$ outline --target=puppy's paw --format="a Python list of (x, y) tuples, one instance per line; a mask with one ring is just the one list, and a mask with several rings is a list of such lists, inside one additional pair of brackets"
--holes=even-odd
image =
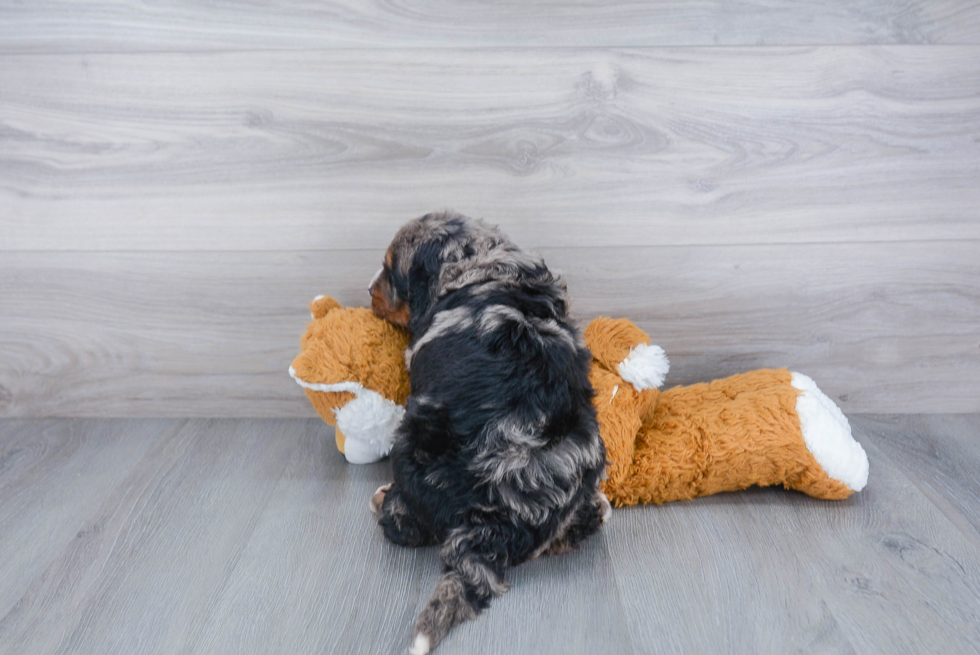
[(555, 556), (571, 552), (576, 548), (563, 540), (559, 539), (552, 542), (543, 554), (547, 556)]
[(600, 492), (598, 494), (598, 500), (600, 507), (600, 524), (607, 524), (612, 515), (612, 507), (610, 502), (604, 493)]
[(387, 491), (393, 486), (389, 483), (378, 488), (371, 498), (370, 503), (370, 508), (373, 513), (379, 514)]

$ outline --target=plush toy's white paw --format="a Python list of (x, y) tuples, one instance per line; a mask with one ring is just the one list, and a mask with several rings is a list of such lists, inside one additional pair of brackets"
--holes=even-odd
[(388, 455), (393, 444), (395, 432), (404, 415), (405, 409), (401, 406), (373, 391), (366, 389), (361, 389), (353, 400), (334, 412), (337, 422), (337, 428), (344, 434), (344, 454), (349, 463), (360, 464), (376, 462)]
[(669, 370), (669, 361), (663, 349), (655, 345), (640, 344), (631, 349), (630, 353), (618, 366), (617, 371), (624, 380), (631, 383), (637, 391), (658, 387), (662, 385)]
[(807, 447), (828, 476), (841, 482), (854, 491), (861, 491), (867, 483), (869, 468), (867, 456), (860, 444), (852, 436), (850, 426), (846, 418), (836, 404), (819, 389), (812, 379), (802, 373), (792, 372), (792, 385), (801, 392), (797, 399), (796, 409), (800, 418), (802, 434)]

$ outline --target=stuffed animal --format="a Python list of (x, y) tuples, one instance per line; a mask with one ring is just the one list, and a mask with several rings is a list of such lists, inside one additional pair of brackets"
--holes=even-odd
[[(663, 350), (649, 343), (647, 335), (627, 319), (597, 318), (588, 325), (583, 336), (594, 357), (590, 378), (596, 391), (595, 404), (609, 463), (602, 490), (616, 506), (680, 500), (753, 486), (783, 485), (818, 498), (842, 499), (865, 487), (869, 462), (861, 446), (851, 436), (848, 421), (837, 407), (807, 376), (783, 370), (759, 370), (705, 383), (659, 391), (670, 365)], [(320, 416), (337, 428), (338, 447), (352, 464), (377, 461), (388, 453), (409, 392), (408, 377), (402, 354), (409, 344), (409, 335), (363, 309), (344, 309), (332, 298), (320, 297), (310, 304), (314, 319), (302, 340), (302, 350), (289, 372), (304, 389)]]

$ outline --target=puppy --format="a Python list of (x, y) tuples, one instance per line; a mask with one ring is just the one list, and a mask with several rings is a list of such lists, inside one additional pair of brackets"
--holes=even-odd
[(606, 462), (588, 380), (590, 353), (567, 315), (565, 283), (549, 271), (541, 258), (523, 252), (495, 228), (451, 212), (429, 214), (406, 224), (396, 235), (386, 253), (383, 266), (369, 285), (374, 313), (410, 330), (411, 342), (405, 354), (413, 390), (391, 454), (393, 483), (377, 490), (371, 504), (389, 541), (408, 547), (440, 544), (444, 571), (430, 600), (417, 619), (410, 653), (427, 654), (455, 624), (474, 617), (508, 589), (504, 571), (543, 553), (564, 553), (598, 529), (610, 514), (610, 505), (599, 489)]

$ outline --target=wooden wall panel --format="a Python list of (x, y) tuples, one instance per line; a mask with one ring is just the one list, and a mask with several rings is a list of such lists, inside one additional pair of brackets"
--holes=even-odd
[(25, 2), (6, 0), (0, 4), (0, 52), (128, 51), (141, 50), (285, 49), (334, 47), (497, 46), (659, 46), (716, 45), (933, 44), (980, 43), (980, 9), (975, 3), (961, 0), (865, 0), (858, 2), (821, 2), (817, 0), (704, 0), (697, 2), (625, 2), (621, 0), (590, 2), (457, 2), (442, 0), (419, 2), (358, 2), (354, 0), (228, 3), (179, 0), (165, 3), (52, 0)]
[(382, 249), (405, 219), (447, 206), (500, 224), (521, 246), (542, 250), (569, 276), (578, 317), (626, 314), (652, 332), (673, 357), (672, 382), (686, 383), (762, 366), (790, 365), (810, 373), (849, 411), (977, 411), (979, 394), (980, 112), (980, 9), (970, 3), (874, 0), (864, 3), (758, 2), (530, 4), (388, 3), (113, 3), (0, 1), (0, 416), (312, 416), (284, 371), (295, 350), (309, 296), (331, 290), (347, 302), (359, 302)]
[(402, 221), (444, 205), (502, 224), (517, 242), (527, 247), (788, 243), (980, 239), (980, 46), (902, 47), (444, 50), (363, 50), (0, 57), (0, 250), (339, 250), (383, 247)]
[[(600, 314), (630, 316), (667, 350), (673, 364), (667, 384), (686, 384), (765, 366), (787, 366), (810, 374), (847, 411), (980, 411), (980, 242), (965, 242), (551, 249), (541, 251), (550, 266), (567, 272), (574, 315), (584, 322)], [(0, 416), (312, 416), (305, 397), (285, 373), (308, 319), (307, 302), (315, 295), (328, 292), (347, 304), (367, 304), (365, 286), (380, 261), (381, 250), (327, 252), (167, 253), (13, 252), (0, 259), (0, 344)]]

